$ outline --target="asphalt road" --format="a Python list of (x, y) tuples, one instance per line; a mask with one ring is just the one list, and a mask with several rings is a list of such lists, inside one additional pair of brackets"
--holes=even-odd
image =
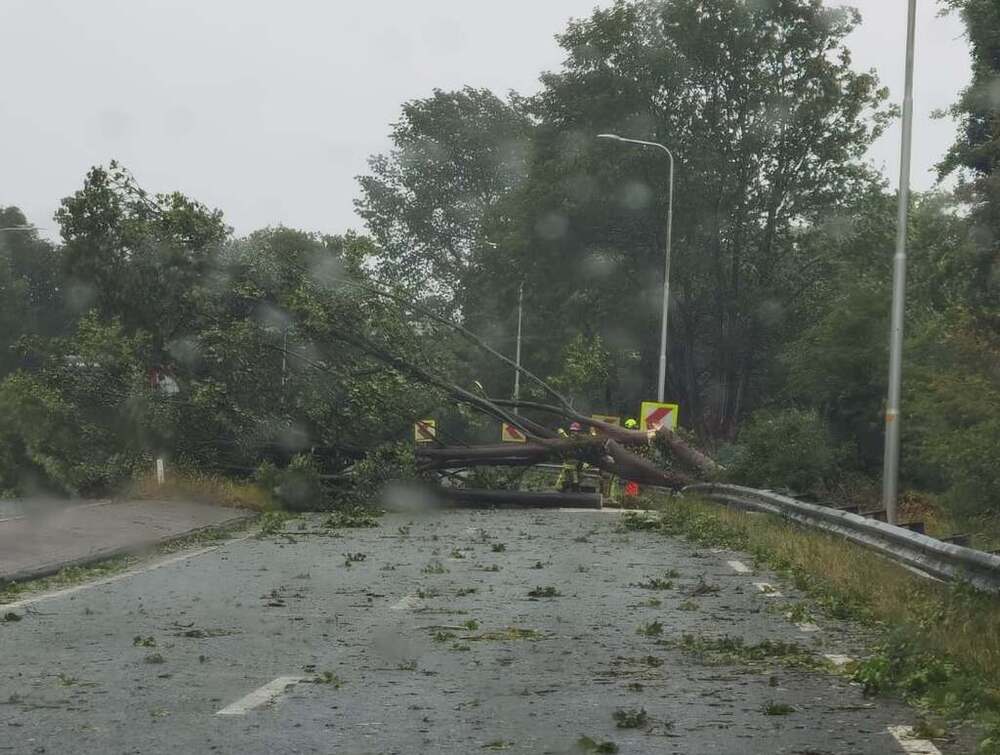
[[(364, 753), (581, 752), (580, 736), (616, 744), (622, 753), (927, 753), (896, 740), (893, 727), (913, 724), (916, 713), (898, 702), (868, 700), (835, 669), (836, 663), (863, 653), (864, 637), (852, 627), (818, 619), (813, 626), (785, 615), (799, 599), (794, 590), (765, 573), (754, 573), (743, 555), (700, 548), (647, 532), (616, 532), (616, 513), (503, 511), (384, 516), (378, 528), (325, 531), (320, 516), (288, 524), (289, 535), (239, 539), (155, 562), (131, 575), (75, 591), (0, 608), (22, 618), (0, 624), (0, 753)], [(795, 644), (750, 652), (744, 649), (766, 640)], [(556, 596), (531, 598), (536, 588), (554, 588)], [(649, 589), (653, 577), (673, 583), (665, 589)]]
[(66, 509), (83, 505), (92, 505), (94, 501), (83, 499), (74, 499), (70, 500), (57, 498), (30, 498), (28, 499), (0, 499), (0, 522), (28, 516), (45, 516)]

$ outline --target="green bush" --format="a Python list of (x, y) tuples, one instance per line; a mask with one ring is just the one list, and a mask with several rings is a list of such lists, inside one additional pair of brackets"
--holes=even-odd
[(904, 401), (902, 469), (904, 479), (922, 489), (942, 493), (942, 500), (959, 519), (1000, 515), (1000, 465), (996, 463), (1000, 450), (1000, 338), (983, 336), (962, 313), (950, 313), (948, 317), (925, 325), (923, 333), (914, 339)]
[(404, 442), (379, 444), (353, 466), (352, 475), (354, 486), (355, 502), (370, 504), (375, 502), (388, 483), (413, 481), (418, 478), (412, 445)]
[(736, 446), (727, 455), (732, 462), (727, 475), (732, 481), (756, 487), (787, 487), (798, 492), (805, 492), (822, 485), (834, 471), (836, 463), (835, 447), (826, 424), (815, 411), (784, 409), (780, 410), (761, 410), (754, 413), (739, 434)]
[(515, 469), (496, 467), (475, 467), (465, 482), (466, 487), (477, 489), (508, 490), (515, 490), (519, 488), (521, 479), (525, 473), (525, 469)]
[(284, 508), (293, 511), (313, 511), (325, 508), (326, 500), (326, 493), (323, 487), (318, 466), (315, 460), (307, 453), (294, 456), (285, 469), (280, 469), (270, 461), (265, 462), (259, 466), (255, 474), (255, 481), (271, 494)]
[(1000, 422), (993, 419), (967, 428), (959, 429), (943, 435), (925, 449), (924, 457), (937, 462), (944, 470), (950, 486), (945, 496), (945, 501), (951, 510), (961, 517), (973, 517), (985, 514), (995, 516), (1000, 514), (1000, 465), (996, 462), (1000, 454)]

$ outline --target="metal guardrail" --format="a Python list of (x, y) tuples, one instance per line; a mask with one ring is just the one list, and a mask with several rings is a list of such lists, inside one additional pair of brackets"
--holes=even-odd
[(689, 486), (684, 490), (740, 507), (771, 513), (807, 526), (838, 534), (851, 541), (871, 549), (901, 564), (946, 581), (962, 581), (989, 592), (1000, 593), (1000, 556), (949, 543), (896, 526), (840, 510), (800, 501), (774, 492), (726, 484), (707, 483)]

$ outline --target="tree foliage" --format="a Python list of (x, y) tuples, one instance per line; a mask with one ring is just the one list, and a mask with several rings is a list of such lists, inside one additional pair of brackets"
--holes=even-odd
[(370, 174), (360, 177), (361, 196), (355, 204), (380, 247), (383, 274), (416, 287), (453, 294), (464, 286), (478, 255), (490, 252), (491, 244), (484, 231), (484, 218), (524, 179), (529, 155), (531, 123), (516, 101), (509, 104), (487, 90), (468, 87), (456, 92), (435, 91), (431, 97), (407, 102), (391, 134), (393, 148), (389, 154), (376, 155), (369, 160)]
[[(570, 24), (558, 38), (565, 60), (530, 98), (469, 86), (408, 101), (391, 131), (392, 148), (371, 158), (356, 205), (369, 234), (325, 235), (272, 226), (235, 239), (221, 212), (177, 192), (150, 193), (117, 163), (94, 167), (57, 212), (62, 244), (41, 240), (17, 208), (0, 208), (0, 250), (0, 491), (102, 492), (164, 453), (175, 463), (266, 480), (291, 501), (316, 496), (320, 480), (352, 469), (366, 497), (388, 478), (416, 473), (407, 442), (415, 418), (436, 417), (441, 441), (468, 455), (462, 444), (497, 440), (497, 421), (511, 416), (512, 368), (467, 334), (478, 333), (494, 351), (513, 355), (519, 286), (525, 287), (523, 364), (572, 401), (577, 412), (631, 415), (656, 389), (669, 162), (662, 152), (595, 138), (606, 132), (664, 143), (676, 157), (667, 388), (689, 432), (729, 450), (733, 475), (754, 484), (818, 487), (850, 474), (876, 481), (881, 465), (888, 308), (896, 197), (863, 158), (895, 112), (875, 74), (854, 68), (846, 41), (860, 16), (815, 0), (619, 0)], [(991, 0), (944, 0), (967, 20), (974, 78), (952, 110), (963, 129), (939, 170), (960, 175), (958, 191), (918, 194), (910, 217), (903, 470), (906, 481), (964, 513), (999, 513), (1000, 485), (991, 464), (1000, 440), (997, 283), (1000, 204), (997, 173), (1000, 14)], [(536, 406), (527, 421), (543, 440), (560, 414)], [(543, 403), (564, 398), (525, 379), (521, 397)]]
[[(855, 73), (844, 40), (858, 20), (855, 14), (805, 0), (749, 4), (735, 0), (619, 3), (572, 24), (558, 40), (567, 55), (562, 71), (543, 75), (543, 89), (536, 97), (513, 100), (534, 120), (524, 179), (504, 184), (489, 204), (475, 203), (476, 232), (463, 231), (462, 238), (488, 238), (496, 247), (478, 257), (455, 297), (463, 315), (506, 347), (513, 340), (512, 313), (519, 276), (525, 276), (530, 326), (545, 328), (529, 342), (529, 358), (551, 375), (559, 371), (558, 354), (577, 335), (603, 338), (616, 364), (627, 364), (636, 353), (641, 363), (609, 378), (611, 410), (633, 404), (649, 394), (656, 372), (658, 321), (667, 191), (664, 156), (597, 142), (596, 133), (609, 131), (668, 143), (677, 155), (670, 389), (700, 429), (726, 434), (753, 400), (771, 343), (794, 312), (794, 292), (812, 280), (797, 242), (797, 229), (838, 209), (852, 193), (872, 182), (860, 159), (886, 122), (885, 94), (873, 73)], [(404, 108), (404, 129), (394, 132), (396, 160), (376, 163), (377, 171), (361, 183), (367, 196), (391, 164), (397, 176), (409, 165), (426, 176), (484, 175), (480, 152), (420, 152), (420, 160), (408, 160), (414, 144), (452, 144), (454, 131), (438, 121), (422, 120), (419, 138), (414, 136), (412, 113), (429, 107), (425, 100)], [(410, 207), (465, 207), (480, 194), (461, 181), (449, 180), (446, 185), (410, 182)], [(431, 230), (411, 225), (407, 234), (422, 269), (432, 269), (448, 246)], [(366, 202), (363, 214), (376, 235), (403, 215), (399, 205)], [(494, 110), (483, 129), (484, 139), (509, 126)], [(466, 93), (436, 94), (432, 104), (465, 97)], [(506, 175), (517, 175), (524, 163), (509, 160)]]
[(975, 275), (969, 282), (971, 293), (994, 329), (998, 328), (997, 313), (1000, 309), (1000, 168), (1000, 63), (1000, 7), (991, 0), (944, 0), (945, 5), (962, 13), (971, 47), (972, 79), (949, 113), (960, 122), (960, 136), (939, 165), (940, 175), (961, 174), (960, 193), (972, 207), (970, 234), (974, 240), (977, 252)]
[(794, 409), (768, 410), (756, 411), (741, 429), (739, 447), (727, 470), (730, 477), (750, 486), (771, 488), (785, 486), (800, 492), (821, 488), (834, 474), (837, 460), (835, 445), (824, 421), (815, 410), (800, 410)]

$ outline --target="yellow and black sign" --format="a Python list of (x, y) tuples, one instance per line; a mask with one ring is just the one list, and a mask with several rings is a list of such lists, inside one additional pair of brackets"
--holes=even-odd
[(414, 426), (414, 439), (416, 443), (430, 443), (436, 441), (436, 420), (432, 419), (424, 419), (416, 422)]
[(676, 431), (678, 424), (678, 405), (647, 401), (641, 403), (640, 422), (640, 429), (644, 431), (657, 430), (664, 426)]
[(501, 428), (501, 439), (503, 442), (522, 443), (526, 443), (528, 438), (516, 427), (507, 423), (502, 423)]

